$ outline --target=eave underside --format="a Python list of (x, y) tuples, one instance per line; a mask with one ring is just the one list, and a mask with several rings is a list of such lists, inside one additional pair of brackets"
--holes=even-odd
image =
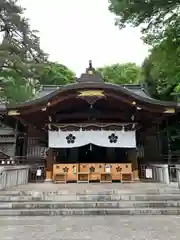
[(124, 122), (132, 123), (136, 123), (146, 126), (150, 125), (155, 122), (160, 121), (167, 116), (164, 112), (164, 108), (154, 108), (152, 111), (152, 108), (146, 104), (145, 105), (141, 104), (135, 105), (132, 104), (132, 99), (127, 99), (123, 100), (122, 97), (118, 98), (118, 95), (115, 99), (113, 96), (109, 95), (105, 97), (95, 99), (92, 104), (91, 102), (92, 98), (78, 98), (74, 95), (70, 96), (66, 97), (59, 99), (57, 99), (48, 106), (42, 106), (42, 108), (37, 108), (35, 112), (33, 108), (29, 109), (25, 109), (18, 115), (13, 117), (30, 125), (37, 127), (37, 128), (47, 130), (50, 123), (58, 124), (69, 123), (96, 123), (94, 122), (103, 123), (126, 123)]

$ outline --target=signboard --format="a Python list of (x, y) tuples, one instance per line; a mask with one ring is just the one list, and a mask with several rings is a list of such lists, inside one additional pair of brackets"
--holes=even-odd
[(105, 165), (105, 172), (107, 173), (111, 173), (111, 165)]
[(42, 174), (42, 170), (40, 169), (38, 169), (36, 173), (36, 176), (41, 176)]
[(146, 169), (145, 173), (146, 177), (146, 178), (151, 179), (152, 179), (152, 169)]

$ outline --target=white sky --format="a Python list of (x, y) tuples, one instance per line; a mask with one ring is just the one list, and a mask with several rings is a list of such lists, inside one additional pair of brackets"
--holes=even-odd
[(19, 1), (23, 7), (27, 8), (25, 16), (29, 18), (32, 28), (40, 31), (41, 46), (46, 52), (50, 54), (50, 60), (56, 61), (69, 67), (78, 75), (85, 71), (89, 60), (93, 60), (93, 66), (98, 67), (114, 63), (131, 62), (135, 62), (140, 65), (148, 54), (148, 47), (144, 45), (140, 39), (141, 35), (139, 29), (127, 28), (121, 31), (113, 25), (115, 16), (108, 11), (108, 0), (19, 0)]

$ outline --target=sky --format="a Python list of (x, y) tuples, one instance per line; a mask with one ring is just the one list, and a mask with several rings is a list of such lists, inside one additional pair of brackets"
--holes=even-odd
[(49, 54), (49, 60), (58, 62), (65, 65), (74, 71), (79, 76), (87, 68), (89, 59), (90, 61), (91, 59), (95, 68), (117, 63), (130, 62), (136, 62), (138, 65), (142, 63), (144, 59), (148, 54), (148, 46), (144, 45), (141, 39), (140, 29), (128, 27), (125, 30), (119, 30), (114, 24), (115, 16), (108, 11), (108, 0), (19, 0), (22, 6), (26, 8), (25, 16), (29, 18), (31, 27), (38, 30), (41, 42), (42, 49)]

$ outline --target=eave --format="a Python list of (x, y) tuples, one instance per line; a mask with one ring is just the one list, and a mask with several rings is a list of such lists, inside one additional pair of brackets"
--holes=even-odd
[(146, 104), (152, 108), (154, 107), (163, 108), (174, 108), (178, 112), (180, 108), (180, 104), (176, 102), (164, 101), (158, 100), (151, 98), (147, 98), (136, 94), (126, 88), (119, 85), (112, 84), (108, 83), (97, 83), (87, 82), (85, 83), (77, 83), (66, 85), (47, 95), (41, 98), (33, 100), (18, 104), (7, 104), (3, 106), (3, 110), (7, 109), (7, 111), (11, 110), (15, 110), (22, 111), (29, 108), (39, 109), (50, 104), (53, 100), (66, 95), (67, 97), (70, 93), (74, 93), (83, 90), (102, 90), (110, 92), (115, 95), (120, 97), (121, 95), (123, 99), (130, 98), (134, 101), (140, 104)]

